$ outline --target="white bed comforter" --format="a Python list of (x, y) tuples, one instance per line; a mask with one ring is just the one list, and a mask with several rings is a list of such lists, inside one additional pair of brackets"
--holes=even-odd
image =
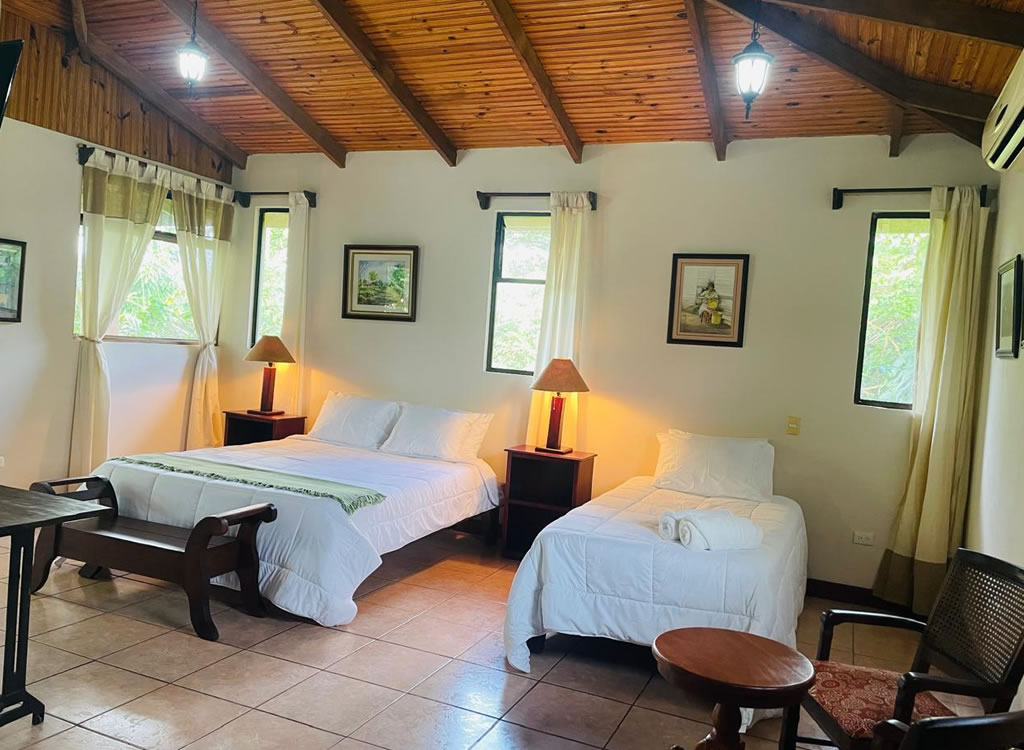
[[(482, 459), (472, 464), (413, 458), (328, 443), (305, 436), (295, 436), (279, 441), (188, 452), (198, 458), (341, 482), (378, 491), (386, 496), (385, 502), (347, 514), (335, 500), (170, 472), (150, 467), (110, 460), (95, 472), (110, 479), (116, 491), (121, 515), (187, 528), (209, 514), (267, 501), (278, 508), (278, 520), (261, 526), (257, 539), (260, 558), (260, 591), (279, 608), (330, 627), (350, 622), (357, 615), (353, 595), (360, 583), (381, 564), (380, 555), (495, 506), (499, 500), (495, 474)], [(214, 581), (237, 589), (237, 577), (232, 573)]]
[[(650, 646), (660, 633), (674, 628), (699, 626), (724, 628), (754, 633), (795, 646), (797, 620), (802, 607), (806, 581), (807, 539), (802, 511), (796, 502), (779, 496), (761, 503), (735, 499), (707, 498), (654, 487), (652, 477), (638, 477), (572, 511), (541, 531), (519, 568), (510, 591), (504, 633), (507, 660), (525, 673), (531, 669), (527, 639), (549, 632), (603, 637)], [(759, 549), (716, 552), (688, 550), (678, 543), (660, 539), (657, 520), (663, 511), (697, 508), (729, 508), (734, 514), (750, 518), (764, 530), (764, 542)]]

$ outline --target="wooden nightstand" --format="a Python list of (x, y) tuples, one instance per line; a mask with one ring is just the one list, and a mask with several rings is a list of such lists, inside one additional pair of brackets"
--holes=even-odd
[(304, 433), (306, 416), (280, 415), (270, 416), (251, 414), (245, 411), (225, 411), (225, 438), (224, 442), (226, 446), (278, 440), (289, 436)]
[(538, 533), (548, 524), (566, 514), (572, 509), (589, 501), (592, 496), (592, 482), (595, 454), (576, 451), (566, 454), (556, 454), (537, 451), (534, 446), (520, 445), (506, 450), (508, 457), (505, 495), (503, 499), (503, 553), (506, 557), (521, 558), (529, 549)]

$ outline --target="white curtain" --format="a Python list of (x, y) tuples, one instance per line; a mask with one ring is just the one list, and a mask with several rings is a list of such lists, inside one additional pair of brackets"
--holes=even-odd
[[(587, 192), (553, 192), (551, 196), (551, 241), (545, 288), (540, 336), (535, 371), (538, 376), (553, 358), (569, 358), (578, 366), (584, 307), (585, 280), (587, 263), (587, 226), (592, 207)], [(552, 393), (533, 392), (527, 431), (527, 444), (545, 445)], [(577, 394), (565, 394), (566, 398), (561, 442), (568, 447), (575, 446), (578, 414)]]
[(981, 206), (979, 188), (959, 185), (951, 193), (945, 186), (932, 189), (929, 247), (925, 267), (912, 426), (910, 462), (905, 491), (874, 586), (876, 595), (913, 608), (916, 613), (929, 612), (954, 551), (962, 544), (972, 450), (977, 375), (976, 358), (981, 339), (982, 262), (990, 209)]
[(223, 426), (219, 395), (216, 341), (224, 295), (233, 221), (233, 190), (193, 177), (176, 173), (172, 176), (171, 187), (177, 236), (186, 290), (195, 323), (200, 347), (195, 367), (187, 417), (186, 450), (219, 445), (223, 442)]
[(290, 366), (293, 387), (292, 402), (292, 414), (305, 414), (304, 352), (306, 321), (306, 301), (310, 208), (308, 197), (302, 191), (289, 194), (289, 217), (287, 263), (284, 306), (281, 336), (283, 341), (295, 360), (295, 364)]
[(79, 356), (70, 446), (69, 469), (72, 476), (90, 472), (108, 458), (108, 441), (110, 396), (108, 366), (101, 342), (114, 323), (138, 273), (164, 204), (169, 183), (169, 173), (161, 168), (96, 150), (83, 168), (82, 199), (84, 246), (82, 261), (82, 317)]

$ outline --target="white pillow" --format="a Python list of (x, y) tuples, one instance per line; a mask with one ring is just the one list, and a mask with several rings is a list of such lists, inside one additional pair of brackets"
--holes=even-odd
[(765, 440), (715, 437), (692, 434), (676, 430), (657, 435), (661, 446), (659, 454), (655, 483), (658, 487), (710, 497), (732, 497), (753, 500), (769, 500), (773, 494), (774, 447)]
[(439, 459), (458, 462), (471, 462), (477, 458), (479, 449), (494, 415), (449, 410), (408, 404), (403, 404), (398, 420), (386, 442), (381, 447), (382, 451), (409, 456)]
[(400, 410), (400, 406), (397, 402), (377, 400), (353, 395), (331, 392), (328, 396), (314, 426), (310, 432), (310, 436), (324, 441), (371, 449), (378, 449), (388, 436)]

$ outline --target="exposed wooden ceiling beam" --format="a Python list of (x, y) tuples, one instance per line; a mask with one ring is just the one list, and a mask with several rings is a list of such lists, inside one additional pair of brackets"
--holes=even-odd
[(83, 62), (87, 64), (91, 63), (91, 56), (89, 47), (88, 28), (84, 6), (84, 0), (70, 0), (73, 29), (78, 47), (78, 53)]
[(577, 163), (582, 163), (583, 143), (567, 114), (541, 61), (508, 0), (484, 0), (520, 62), (532, 85), (552, 119), (573, 161)]
[[(228, 63), (235, 71), (261, 94), (285, 117), (297, 126), (319, 148), (341, 168), (345, 165), (346, 149), (323, 126), (318, 123), (267, 74), (218, 28), (199, 15), (197, 22), (197, 36)], [(187, 0), (159, 0), (184, 24), (190, 27), (192, 20), (192, 3)]]
[(199, 117), (196, 113), (174, 98), (145, 74), (133, 66), (103, 40), (93, 35), (88, 40), (93, 59), (137, 91), (146, 100), (161, 110), (216, 151), (222, 154), (235, 165), (244, 169), (249, 155), (226, 138), (214, 127)]
[(890, 106), (889, 120), (888, 124), (889, 130), (889, 157), (894, 158), (900, 156), (902, 139), (904, 134), (905, 114), (905, 109), (893, 102)]
[[(769, 4), (762, 7), (759, 18), (761, 25), (822, 62), (854, 78), (867, 87), (903, 106), (908, 106), (934, 113), (981, 121), (985, 120), (994, 102), (994, 98), (973, 92), (909, 78), (901, 72), (892, 69), (842, 42), (812, 23), (802, 19), (790, 10)], [(719, 7), (751, 21), (757, 13), (756, 0), (708, 0)]]
[(976, 146), (981, 147), (984, 123), (936, 112), (930, 112), (922, 110), (917, 110), (923, 115), (939, 126)]
[(773, 3), (790, 7), (854, 15), (926, 29), (940, 31), (983, 41), (1024, 48), (1024, 14), (953, 0), (767, 0)]
[(457, 161), (457, 148), (394, 70), (388, 61), (382, 57), (372, 42), (349, 11), (342, 0), (311, 0), (314, 4), (377, 79), (395, 102), (406, 114), (435, 149), (450, 166), (455, 166)]
[(705, 0), (687, 0), (686, 17), (694, 48), (695, 56), (714, 148), (718, 160), (724, 162), (729, 141), (728, 130), (723, 107), (721, 103), (718, 80), (707, 30)]

